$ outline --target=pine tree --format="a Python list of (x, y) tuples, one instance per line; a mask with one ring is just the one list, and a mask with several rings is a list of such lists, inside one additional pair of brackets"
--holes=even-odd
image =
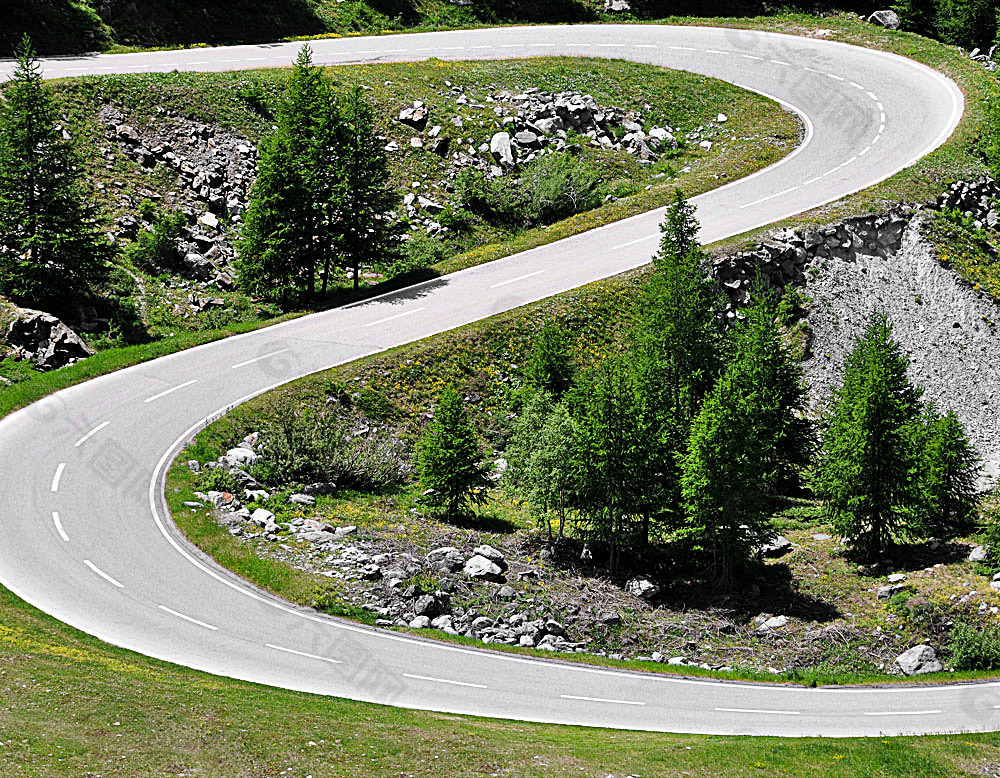
[(908, 364), (892, 334), (891, 326), (884, 314), (875, 314), (846, 360), (843, 384), (836, 392), (827, 419), (812, 485), (816, 495), (825, 502), (825, 510), (836, 528), (863, 557), (876, 560), (895, 543), (911, 534), (913, 529), (908, 523), (920, 502), (916, 474), (921, 455), (919, 439), (915, 439), (919, 419), (921, 391), (910, 383), (906, 373)]
[[(343, 104), (341, 132), (339, 138), (339, 153), (342, 160), (343, 189), (337, 233), (340, 252), (346, 267), (353, 272), (354, 289), (358, 288), (361, 268), (366, 265), (387, 267), (392, 264), (398, 253), (400, 232), (391, 214), (400, 202), (400, 197), (390, 185), (390, 173), (383, 140), (379, 138), (372, 109), (358, 85), (347, 94)], [(326, 287), (326, 274), (324, 274), (324, 291)]]
[(545, 424), (553, 410), (555, 404), (551, 395), (543, 390), (530, 389), (522, 396), (523, 404), (514, 423), (510, 440), (504, 455), (509, 463), (505, 476), (506, 483), (523, 487), (527, 474), (528, 463), (538, 443), (538, 432)]
[(667, 209), (665, 222), (661, 226), (661, 240), (659, 253), (653, 259), (654, 268), (660, 269), (661, 263), (672, 263), (678, 258), (686, 256), (698, 248), (697, 235), (701, 227), (695, 215), (695, 207), (686, 199), (681, 190), (677, 189), (675, 193), (674, 201)]
[(565, 334), (557, 324), (551, 322), (543, 328), (532, 344), (532, 351), (525, 364), (524, 375), (527, 385), (546, 392), (558, 400), (571, 386), (573, 378), (573, 367)]
[(979, 470), (979, 461), (961, 423), (951, 409), (944, 415), (937, 414), (933, 407), (928, 407), (923, 416), (922, 456), (919, 481), (923, 518), (920, 524), (920, 533), (926, 537), (952, 538), (973, 529), (977, 498), (976, 483)]
[(534, 448), (525, 466), (523, 480), (530, 504), (536, 515), (543, 517), (550, 542), (553, 538), (549, 513), (554, 512), (558, 519), (558, 540), (563, 538), (568, 508), (575, 503), (579, 489), (579, 471), (576, 459), (576, 436), (574, 423), (565, 405), (560, 403), (553, 410), (540, 428), (536, 428)]
[(734, 571), (751, 555), (752, 549), (769, 535), (768, 507), (772, 491), (784, 469), (804, 460), (807, 430), (799, 414), (804, 406), (804, 392), (799, 368), (792, 359), (776, 328), (774, 307), (769, 297), (757, 290), (754, 301), (737, 330), (732, 355), (720, 377), (705, 400), (692, 425), (680, 479), (687, 523), (682, 535), (695, 546), (709, 553), (710, 570), (720, 589), (730, 588)]
[(568, 400), (576, 427), (577, 453), (579, 464), (579, 504), (586, 521), (586, 530), (609, 548), (609, 567), (612, 573), (617, 572), (622, 551), (634, 542), (642, 531), (649, 528), (642, 520), (648, 513), (645, 482), (650, 460), (646, 420), (641, 412), (632, 373), (624, 359), (619, 357), (606, 360), (579, 380)]
[(428, 504), (445, 510), (447, 516), (457, 516), (469, 503), (480, 504), (484, 502), (490, 482), (482, 462), (482, 453), (474, 430), (467, 416), (461, 396), (452, 388), (447, 388), (441, 394), (433, 419), (418, 445), (417, 467), (420, 480), (425, 489), (430, 490), (425, 499)]
[(655, 466), (646, 483), (652, 493), (649, 501), (659, 503), (662, 521), (675, 525), (680, 515), (679, 463), (683, 456), (692, 422), (721, 368), (721, 353), (724, 342), (720, 314), (722, 297), (701, 269), (705, 257), (695, 240), (698, 227), (691, 207), (679, 192), (661, 228), (663, 234), (659, 251), (654, 260), (654, 272), (645, 287), (636, 325), (631, 334), (631, 359), (644, 412), (653, 428), (650, 457)]
[(86, 292), (88, 287), (103, 275), (111, 250), (94, 221), (93, 209), (85, 198), (77, 156), (71, 143), (63, 139), (60, 131), (58, 107), (50, 89), (43, 83), (40, 65), (26, 36), (17, 51), (17, 65), (0, 101), (0, 291), (19, 302), (48, 307), (63, 305)]
[(313, 65), (309, 46), (303, 46), (299, 52), (278, 111), (276, 132), (261, 143), (257, 178), (251, 190), (250, 201), (239, 246), (238, 274), (241, 286), (250, 293), (288, 302), (298, 291), (313, 295), (317, 270), (325, 267), (338, 248), (337, 225), (339, 221), (344, 186), (341, 159), (339, 155), (340, 117), (329, 80), (320, 68)]

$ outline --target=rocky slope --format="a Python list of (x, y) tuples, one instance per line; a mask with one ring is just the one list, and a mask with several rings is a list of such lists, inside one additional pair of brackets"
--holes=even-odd
[(910, 378), (925, 389), (925, 399), (933, 401), (939, 410), (952, 409), (961, 420), (984, 461), (985, 469), (995, 477), (1000, 471), (1000, 439), (997, 420), (1000, 413), (1000, 311), (994, 301), (977, 292), (940, 263), (933, 246), (921, 233), (924, 216), (914, 218), (903, 233), (899, 250), (886, 258), (860, 253), (851, 257), (833, 256), (813, 260), (803, 288), (811, 300), (808, 317), (812, 332), (811, 354), (803, 364), (813, 407), (824, 405), (842, 378), (844, 360), (873, 312), (880, 311), (888, 315), (902, 349), (911, 360)]

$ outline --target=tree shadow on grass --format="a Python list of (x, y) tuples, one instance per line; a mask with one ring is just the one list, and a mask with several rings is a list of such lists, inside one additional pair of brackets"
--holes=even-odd
[(449, 525), (456, 527), (495, 534), (512, 534), (519, 529), (517, 524), (492, 513), (477, 514), (468, 512), (452, 515), (438, 514), (433, 517), (438, 520)]
[[(671, 549), (654, 546), (625, 558), (617, 575), (611, 576), (606, 566), (607, 552), (599, 545), (586, 546), (591, 559), (583, 559), (585, 544), (577, 538), (565, 538), (553, 545), (549, 561), (566, 573), (610, 579), (623, 588), (633, 576), (647, 578), (660, 587), (660, 593), (650, 603), (678, 611), (691, 610), (722, 610), (734, 621), (745, 621), (763, 613), (784, 615), (806, 621), (827, 622), (839, 618), (841, 613), (835, 605), (798, 589), (790, 567), (785, 564), (750, 562), (729, 591), (719, 591), (714, 580), (706, 576), (703, 561), (690, 554), (681, 554)], [(547, 544), (543, 538), (534, 543), (540, 547)]]
[[(921, 542), (898, 545), (886, 554), (878, 563), (866, 566), (866, 574), (872, 577), (879, 577), (894, 572), (910, 572), (923, 569), (938, 564), (954, 564), (967, 559), (970, 549), (967, 544), (956, 542), (947, 542), (932, 540), (926, 540)], [(864, 563), (864, 560), (849, 552), (844, 556), (852, 562)]]

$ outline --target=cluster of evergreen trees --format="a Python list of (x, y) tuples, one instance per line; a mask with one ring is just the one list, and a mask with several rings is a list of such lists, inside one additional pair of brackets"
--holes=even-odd
[(83, 183), (81, 166), (72, 141), (62, 133), (58, 102), (42, 79), (41, 70), (29, 41), (25, 37), (18, 50), (15, 70), (0, 99), (0, 293), (21, 304), (61, 310), (72, 297), (78, 298), (104, 276), (112, 248), (100, 230)]
[[(605, 551), (610, 571), (618, 571), (624, 554), (642, 552), (652, 544), (666, 544), (697, 561), (719, 586), (727, 588), (772, 533), (770, 517), (779, 488), (808, 486), (823, 502), (833, 523), (862, 558), (876, 559), (898, 542), (920, 536), (949, 536), (969, 529), (975, 506), (976, 458), (956, 416), (920, 404), (921, 392), (906, 379), (906, 365), (885, 318), (875, 315), (847, 361), (844, 384), (827, 414), (817, 426), (807, 419), (801, 371), (783, 338), (776, 298), (759, 284), (740, 320), (726, 326), (715, 284), (705, 277), (692, 207), (679, 194), (665, 221), (660, 249), (624, 349), (590, 370), (574, 374), (566, 337), (554, 324), (541, 331), (525, 368), (526, 396), (508, 451), (510, 481), (529, 502), (552, 536), (554, 523), (561, 537), (568, 524)], [(457, 393), (448, 392), (421, 447), (419, 461), (423, 483), (434, 488), (438, 504), (455, 513), (472, 493), (480, 500), (487, 486), (477, 446)]]
[(239, 245), (238, 277), (241, 285), (247, 292), (287, 303), (301, 294), (314, 295), (319, 280), (321, 292), (326, 292), (335, 266), (351, 271), (356, 289), (363, 265), (386, 265), (395, 255), (399, 234), (391, 213), (400, 200), (389, 184), (389, 169), (383, 141), (378, 137), (373, 111), (358, 85), (339, 94), (321, 68), (312, 64), (310, 47), (302, 46), (277, 113), (277, 131), (261, 143), (258, 169)]
[(978, 47), (985, 50), (997, 42), (998, 24), (998, 8), (996, 0), (900, 0), (891, 7), (899, 14), (902, 28), (928, 36), (937, 38), (947, 43), (967, 48)]

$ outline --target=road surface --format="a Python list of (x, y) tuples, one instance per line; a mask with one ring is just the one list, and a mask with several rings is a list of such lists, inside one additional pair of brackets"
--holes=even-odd
[[(1000, 704), (998, 683), (920, 688), (812, 689), (658, 676), (521, 657), (404, 636), (318, 615), (268, 596), (212, 563), (178, 536), (161, 498), (164, 471), (183, 444), (207, 421), (251, 396), (300, 376), (489, 316), (647, 263), (656, 246), (662, 211), (655, 211), (377, 299), (310, 316), (165, 357), (62, 391), (1, 421), (0, 582), (35, 607), (110, 643), (202, 671), (284, 688), (406, 707), (532, 721), (689, 733), (850, 736), (997, 729)], [(806, 129), (799, 149), (774, 166), (696, 198), (704, 243), (743, 232), (865, 188), (911, 164), (947, 139), (964, 111), (961, 91), (941, 74), (896, 56), (821, 40), (756, 32), (688, 27), (610, 25), (511, 28), (317, 41), (312, 44), (317, 63), (571, 55), (618, 57), (707, 74), (771, 96), (799, 114)], [(52, 59), (43, 62), (47, 77), (116, 72), (230, 69), (288, 65), (300, 43)]]

